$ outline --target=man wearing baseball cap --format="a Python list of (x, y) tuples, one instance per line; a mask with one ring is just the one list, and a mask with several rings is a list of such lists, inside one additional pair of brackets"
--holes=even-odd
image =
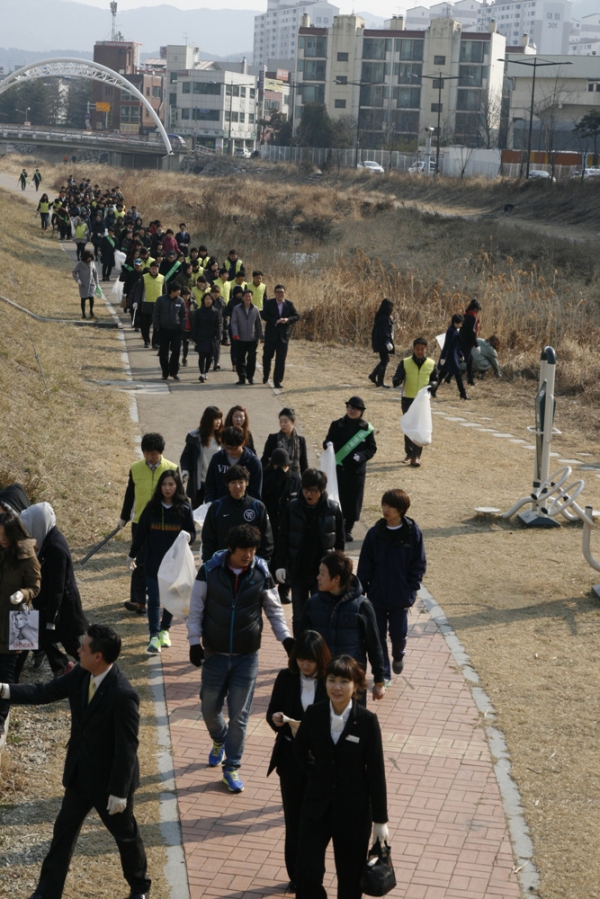
[(377, 452), (373, 426), (362, 417), (366, 407), (361, 397), (354, 395), (348, 400), (344, 417), (332, 422), (323, 445), (325, 449), (328, 443), (332, 443), (335, 451), (337, 477), (340, 501), (345, 525), (345, 541), (353, 541), (352, 532), (355, 522), (360, 519), (363, 501), (366, 476), (366, 464)]

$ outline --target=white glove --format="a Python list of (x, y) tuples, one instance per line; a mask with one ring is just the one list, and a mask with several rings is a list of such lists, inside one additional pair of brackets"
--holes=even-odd
[(389, 343), (386, 343), (386, 348), (388, 352), (392, 352), (394, 348), (393, 344), (391, 342), (387, 342)]
[(136, 569), (137, 565), (135, 558), (131, 557), (127, 557), (127, 563), (129, 570), (133, 571)]
[(118, 814), (123, 812), (126, 808), (127, 804), (127, 798), (120, 798), (109, 794), (107, 809), (110, 815)]
[(46, 626), (46, 630), (54, 631), (56, 629), (56, 625), (53, 623), (47, 623)]
[(373, 827), (373, 839), (382, 842), (387, 841), (389, 837), (388, 827), (386, 823), (379, 824), (374, 822)]
[(122, 528), (127, 524), (127, 521), (121, 518), (119, 518), (117, 527)]
[(22, 603), (24, 598), (22, 591), (18, 590), (10, 596), (10, 602), (15, 605), (18, 605)]
[(353, 460), (356, 462), (360, 462), (360, 455), (358, 454), (354, 454), (353, 456)]
[(286, 581), (286, 572), (285, 568), (276, 569), (275, 576), (277, 580), (280, 584), (284, 584)]

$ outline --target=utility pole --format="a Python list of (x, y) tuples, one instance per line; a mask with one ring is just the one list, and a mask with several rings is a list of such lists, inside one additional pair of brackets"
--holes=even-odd
[(117, 8), (118, 4), (115, 0), (111, 0), (110, 7), (112, 18), (111, 41), (116, 41), (117, 38), (116, 23)]

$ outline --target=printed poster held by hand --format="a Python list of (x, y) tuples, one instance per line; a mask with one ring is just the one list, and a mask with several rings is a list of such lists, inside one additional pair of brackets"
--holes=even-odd
[(9, 613), (9, 651), (36, 650), (39, 648), (39, 611), (22, 607)]
[(340, 504), (337, 479), (335, 453), (333, 443), (329, 442), (326, 448), (320, 458), (320, 469), (327, 477), (327, 496)]
[(189, 546), (189, 534), (185, 531), (181, 531), (173, 544), (163, 558), (157, 574), (160, 600), (161, 604), (175, 616), (188, 617), (192, 590), (196, 576), (196, 569), (192, 552)]
[(407, 411), (402, 417), (400, 422), (401, 428), (404, 433), (415, 445), (423, 447), (432, 443), (432, 418), (430, 400), (430, 395), (428, 387), (425, 387), (420, 390)]

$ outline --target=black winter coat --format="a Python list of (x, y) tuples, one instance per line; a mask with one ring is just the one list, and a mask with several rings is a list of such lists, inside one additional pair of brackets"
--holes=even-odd
[[(327, 443), (332, 442), (336, 453), (346, 445), (351, 438), (361, 430), (368, 428), (368, 423), (363, 419), (351, 419), (345, 415), (344, 417), (332, 422), (322, 448), (326, 448)], [(347, 455), (340, 465), (349, 474), (360, 475), (366, 474), (366, 463), (378, 452), (373, 430), (371, 431), (357, 447)], [(359, 455), (359, 461), (354, 460), (354, 455)]]
[[(208, 467), (205, 485), (205, 501), (210, 502), (229, 495), (229, 491), (223, 480), (223, 476), (230, 466), (226, 452), (223, 448), (213, 456)], [(235, 464), (248, 468), (250, 478), (247, 493), (257, 499), (261, 499), (263, 474), (260, 462), (255, 454), (245, 446), (242, 454)]]
[[(293, 748), (293, 737), (291, 729), (287, 723), (278, 728), (271, 719), (276, 712), (283, 712), (287, 717), (300, 722), (305, 714), (301, 700), (301, 675), (286, 668), (278, 673), (272, 693), (266, 715), (267, 722), (277, 735), (273, 749), (269, 766), (267, 776), (276, 768), (280, 775), (291, 774), (300, 778), (303, 773), (294, 755)], [(314, 703), (327, 701), (327, 694), (323, 680), (317, 680)]]
[(186, 493), (191, 500), (195, 501), (197, 493), (201, 489), (201, 485), (197, 477), (198, 465), (203, 449), (200, 439), (199, 429), (195, 428), (186, 435), (185, 442), (185, 446), (181, 454), (179, 467), (182, 472), (187, 471), (189, 475), (186, 487)]
[(386, 351), (394, 353), (394, 349), (387, 351), (387, 344), (393, 344), (393, 323), (390, 316), (380, 316), (375, 319), (372, 331), (372, 346), (373, 352), (381, 353)]
[(301, 477), (290, 469), (286, 473), (282, 468), (271, 469), (267, 468), (264, 473), (262, 500), (265, 505), (272, 527), (275, 540), (277, 542), (279, 527), (286, 508), (290, 501), (297, 498), (301, 491)]
[(56, 638), (57, 642), (65, 638), (77, 638), (86, 632), (88, 625), (87, 619), (83, 611), (81, 599), (75, 577), (70, 549), (64, 536), (55, 525), (47, 534), (38, 556), (41, 570), (41, 585), (39, 594), (33, 601), (34, 608), (40, 611), (40, 627), (45, 627), (46, 623), (56, 624)]
[[(313, 559), (306, 559), (305, 544), (308, 505), (302, 495), (289, 503), (281, 519), (274, 563), (276, 568), (286, 567), (291, 578), (300, 576), (304, 579), (313, 580), (319, 571), (307, 571), (307, 564), (312, 565)], [(338, 502), (328, 498), (325, 490), (318, 505), (317, 519), (320, 541), (320, 547), (318, 555), (322, 556), (328, 551), (334, 549), (343, 551), (345, 546), (345, 533), (342, 512)]]
[(402, 527), (392, 530), (387, 527), (385, 519), (380, 519), (368, 532), (362, 546), (358, 563), (357, 574), (365, 593), (375, 608), (389, 610), (408, 608), (413, 605), (426, 570), (426, 558), (421, 531), (417, 524), (412, 519), (405, 517)]
[(112, 244), (108, 236), (103, 236), (100, 242), (100, 248), (101, 260), (104, 265), (115, 267), (115, 251), (118, 247), (116, 241), (113, 237), (113, 242)]
[[(262, 465), (266, 468), (270, 461), (273, 453), (278, 446), (277, 440), (280, 432), (269, 434), (263, 451), (263, 455), (261, 461)], [(308, 467), (307, 450), (305, 437), (298, 435), (299, 447), (299, 470), (295, 469), (296, 473), (302, 474)]]
[(221, 325), (218, 312), (214, 307), (207, 307), (203, 305), (191, 313), (191, 327), (190, 338), (196, 346), (199, 353), (213, 353), (215, 344), (220, 339)]
[(227, 549), (227, 537), (231, 528), (239, 525), (248, 524), (254, 526), (260, 531), (262, 538), (260, 546), (257, 552), (259, 556), (269, 562), (273, 552), (273, 535), (271, 525), (265, 506), (261, 501), (245, 495), (240, 500), (234, 499), (229, 495), (213, 502), (208, 510), (202, 530), (202, 561), (205, 562), (213, 556), (216, 551)]

